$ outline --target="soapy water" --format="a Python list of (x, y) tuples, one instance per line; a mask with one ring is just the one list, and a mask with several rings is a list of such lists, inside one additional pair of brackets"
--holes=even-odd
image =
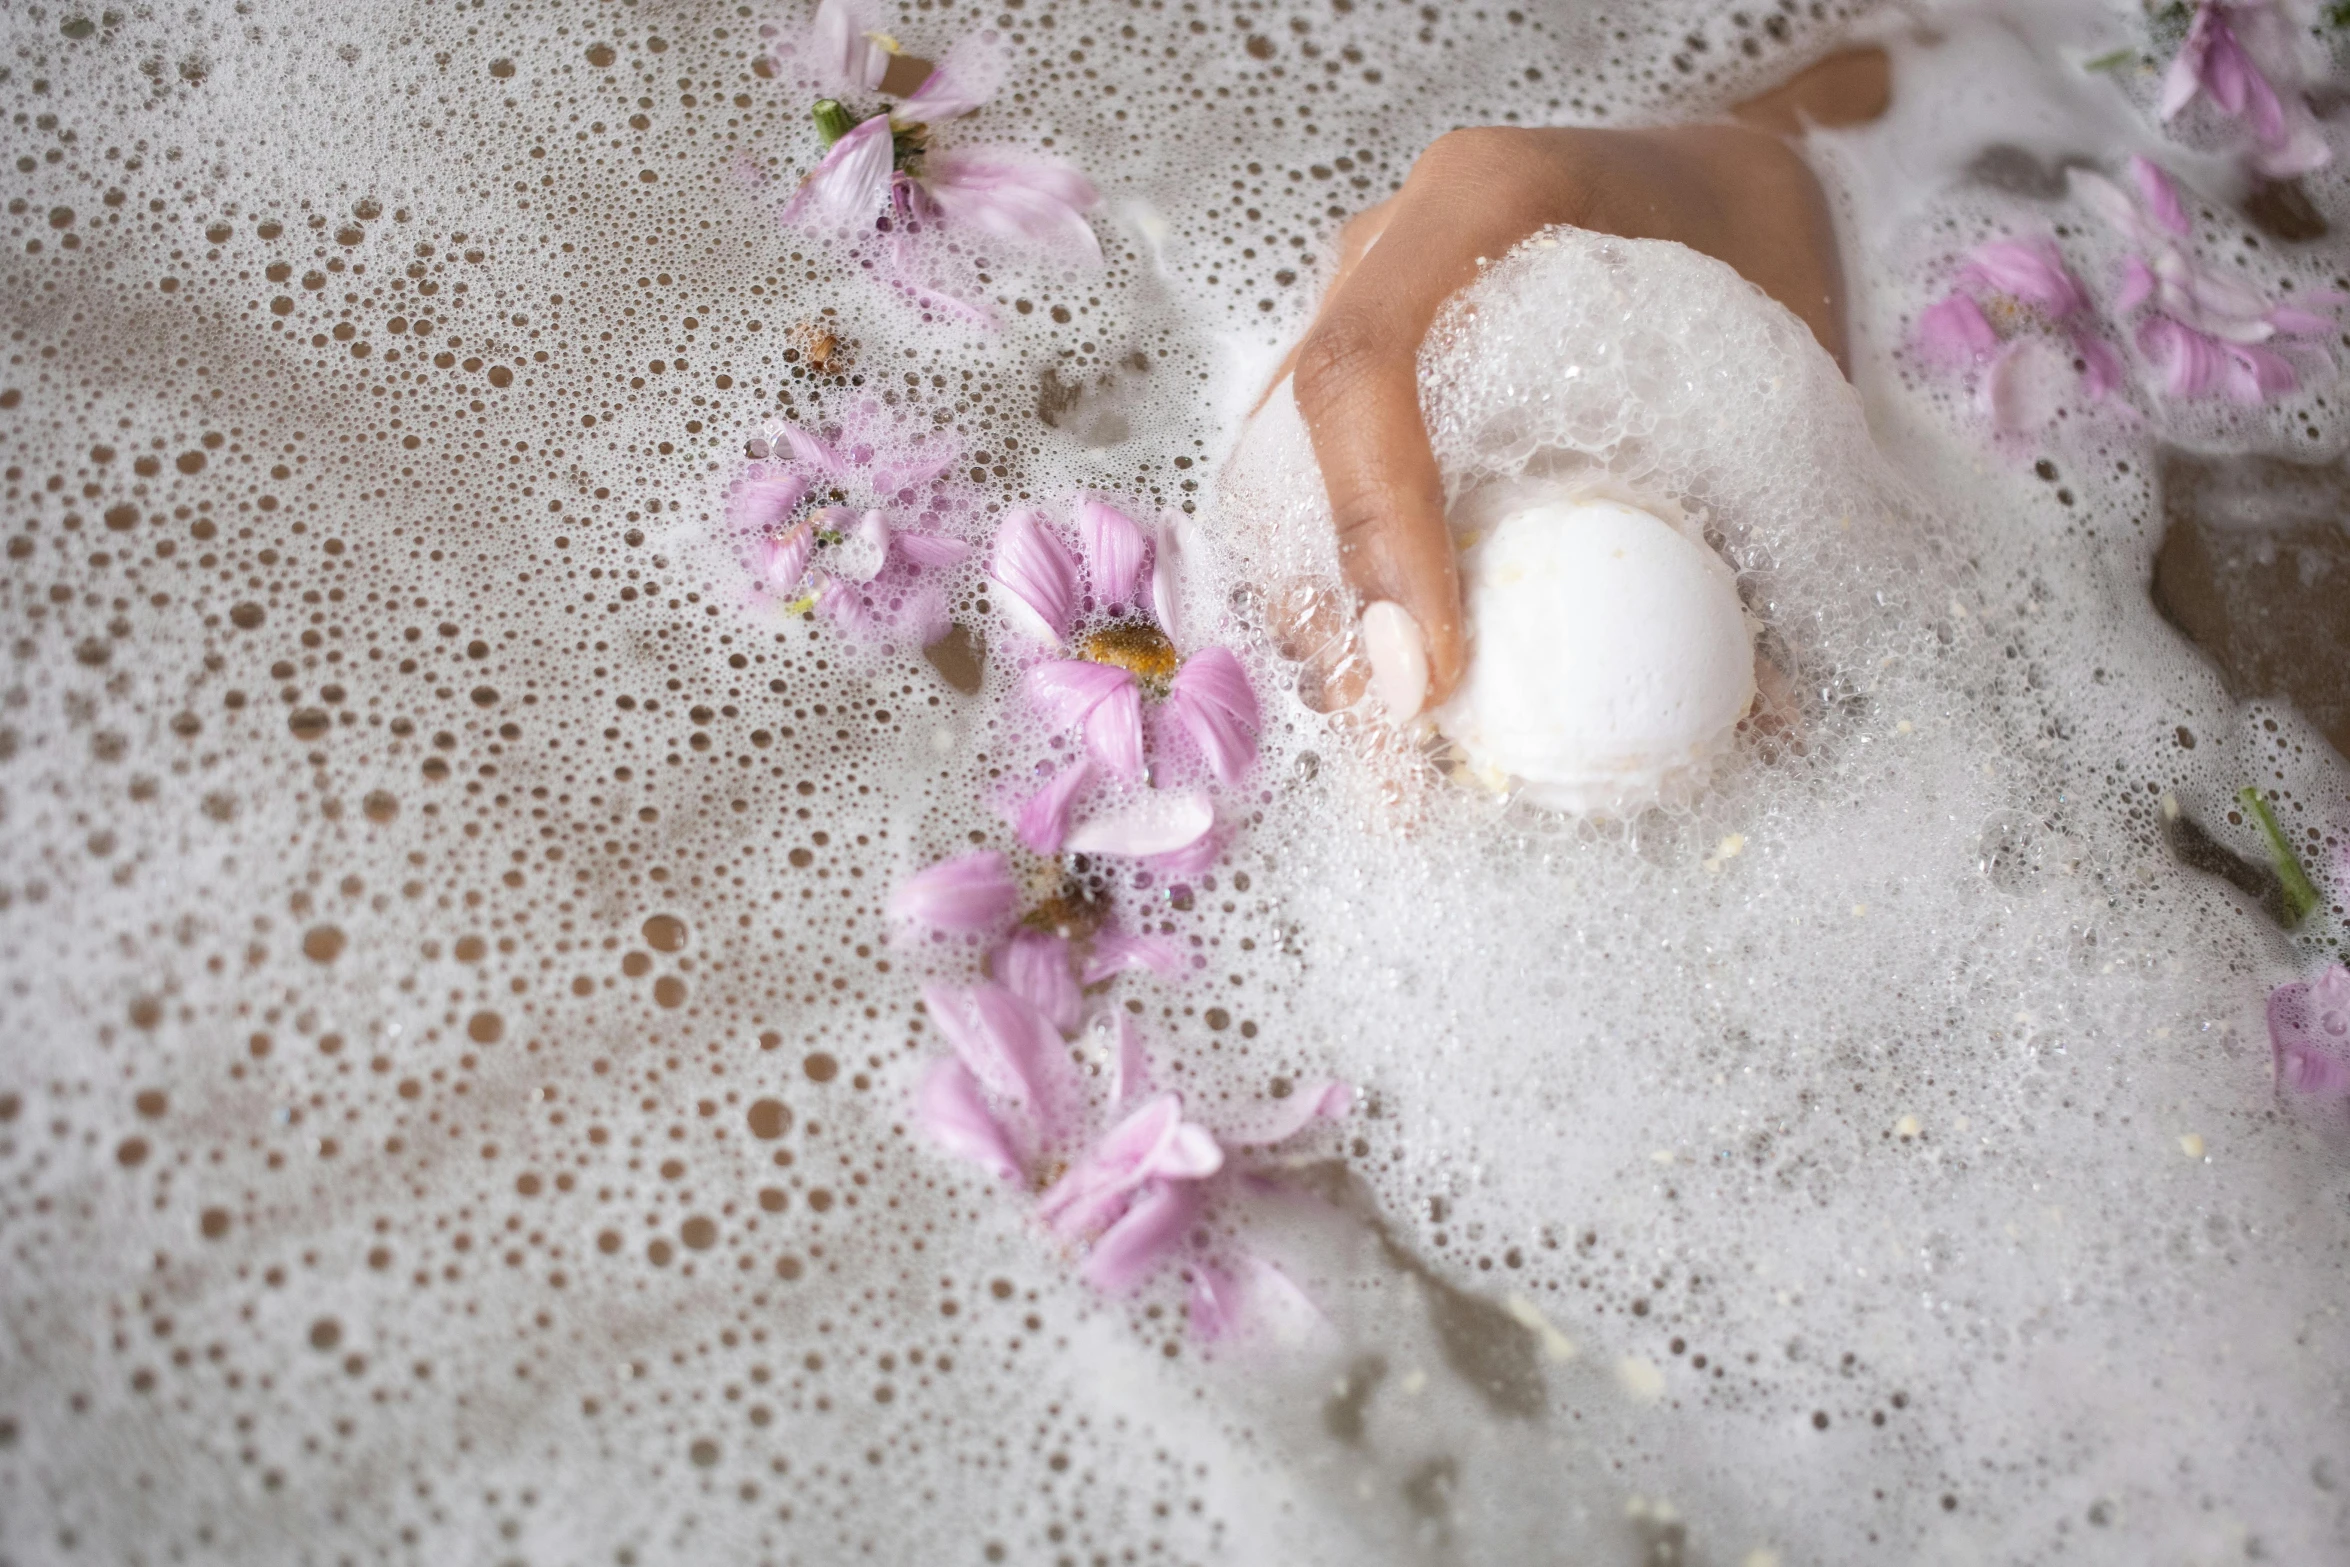
[[(1894, 28), (1897, 102), (1945, 109), (1810, 142), (1854, 241), (1857, 399), (1785, 314), (1691, 257), (1582, 241), (1503, 262), (1428, 358), (1449, 477), (1589, 463), (1704, 514), (1799, 698), (1798, 748), (1747, 737), (1703, 797), (1623, 823), (1570, 822), (1461, 788), (1305, 701), (1256, 641), (1272, 583), (1325, 569), (1311, 484), (1253, 497), (1224, 467), (1263, 370), (1302, 323), (1336, 228), (1450, 123), (1633, 120), (1718, 107), (1826, 47), (1848, 18), (1819, 10), (1053, 7), (907, 7), (895, 31), (922, 52), (992, 24), (1017, 51), (993, 137), (1055, 150), (1102, 183), (1102, 272), (990, 256), (995, 333), (923, 322), (849, 261), (771, 221), (811, 142), (754, 60), (801, 19), (719, 8), (27, 13), (11, 18), (18, 168), (5, 403), (13, 672), (0, 699), (9, 1062), (0, 1072), (9, 1334), (0, 1353), (0, 1550), (10, 1559), (1630, 1561), (2330, 1560), (2345, 1540), (2343, 1132), (2271, 1086), (2260, 1001), (2340, 940), (2331, 910), (2291, 937), (2162, 848), (2162, 795), (2256, 857), (2231, 797), (2259, 783), (2314, 869), (2342, 847), (2342, 764), (2289, 708), (2236, 700), (2148, 603), (2169, 441), (2337, 460), (2343, 431), (2327, 385), (2269, 411), (2066, 407), (2046, 432), (1991, 438), (1959, 381), (1914, 362), (1907, 329), (1953, 258), (1986, 232), (2089, 221), (1987, 149), (2115, 167), (2131, 82), (2012, 70), (2036, 117), (1960, 118), (1972, 61), (2101, 53), (2139, 24), (2126, 9), (1937, 16), (1938, 45)], [(1323, 1074), (1358, 1083), (1362, 1107), (1208, 1222), (1290, 1279), (1299, 1299), (1247, 1342), (1198, 1344), (1172, 1275), (1125, 1302), (1095, 1300), (1011, 1200), (910, 1136), (905, 1094), (936, 1046), (913, 1001), (952, 961), (885, 937), (881, 898), (907, 870), (1006, 832), (986, 804), (1042, 741), (1017, 725), (979, 578), (956, 582), (957, 652), (891, 657), (748, 602), (725, 490), (770, 418), (836, 423), (868, 403), (957, 441), (980, 505), (1059, 504), (1082, 487), (1188, 512), (1189, 609), (1251, 654), (1269, 714), (1245, 829), (1210, 872), (1116, 895), (1200, 960), (1180, 985), (1123, 976), (1107, 993), (1204, 1112), (1238, 1115)], [(2211, 177), (2202, 242), (2270, 279), (2323, 287), (2339, 251), (2260, 237)], [(1604, 263), (1642, 312), (1542, 283)], [(2319, 212), (2348, 210), (2329, 170), (2303, 181)]]

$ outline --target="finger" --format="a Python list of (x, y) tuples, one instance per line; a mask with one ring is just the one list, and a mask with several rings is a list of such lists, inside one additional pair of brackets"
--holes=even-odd
[(1518, 236), (1508, 202), (1491, 200), (1479, 188), (1495, 166), (1491, 147), (1450, 157), (1423, 182), (1424, 158), (1379, 239), (1328, 301), (1300, 349), (1293, 387), (1330, 497), (1343, 575), (1367, 602), (1363, 634), (1377, 692), (1398, 720), (1444, 699), (1458, 681), (1466, 656), (1453, 544), (1445, 519), (1441, 480), (1421, 417), (1417, 373), (1419, 345), (1444, 300), (1475, 278), (1480, 257), (1503, 255)]
[(1883, 48), (1869, 47), (1840, 52), (1818, 61), (1773, 90), (1733, 107), (1732, 115), (1743, 123), (1781, 135), (1800, 135), (1813, 126), (1836, 128), (1869, 122), (1881, 117), (1890, 105), (1890, 61)]
[[(1395, 198), (1389, 197), (1349, 218), (1340, 231), (1340, 260), (1324, 301), (1344, 285), (1363, 255), (1377, 242), (1391, 215)], [(1251, 410), (1251, 417), (1261, 410), (1273, 391), (1292, 374), (1303, 340), (1294, 344), (1276, 368)]]

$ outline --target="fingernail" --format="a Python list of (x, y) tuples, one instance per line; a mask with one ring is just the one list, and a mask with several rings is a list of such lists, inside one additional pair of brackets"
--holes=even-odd
[(1380, 600), (1366, 607), (1362, 619), (1364, 649), (1372, 669), (1371, 688), (1394, 721), (1402, 724), (1416, 716), (1424, 705), (1428, 684), (1428, 662), (1425, 638), (1415, 620), (1400, 604)]

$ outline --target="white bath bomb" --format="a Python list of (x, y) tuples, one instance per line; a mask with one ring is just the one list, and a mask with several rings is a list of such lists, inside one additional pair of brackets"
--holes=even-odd
[(1617, 500), (1574, 495), (1554, 487), (1514, 485), (1483, 490), (1455, 510), (1454, 527), (1468, 543), (1460, 558), (1471, 653), (1464, 680), (1433, 720), (1462, 749), (1478, 778), (1496, 788), (1515, 786), (1537, 804), (1568, 812), (1618, 814), (1641, 810), (1701, 777), (1728, 746), (1755, 696), (1753, 639), (1729, 567), (1709, 546), (1657, 515)]

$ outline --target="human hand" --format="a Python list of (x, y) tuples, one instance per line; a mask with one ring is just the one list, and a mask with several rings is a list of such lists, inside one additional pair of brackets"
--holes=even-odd
[[(1441, 481), (1420, 413), (1417, 361), (1421, 341), (1443, 302), (1528, 235), (1559, 223), (1625, 237), (1674, 240), (1723, 260), (1801, 317), (1840, 366), (1844, 361), (1842, 277), (1824, 193), (1800, 157), (1776, 136), (1738, 124), (1701, 124), (1638, 130), (1476, 128), (1448, 133), (1427, 148), (1396, 195), (1354, 217), (1342, 232), (1339, 270), (1311, 326), (1274, 381), (1287, 373), (1328, 490), (1344, 579), (1363, 600), (1357, 660), (1325, 597), (1307, 594), (1275, 606), (1275, 633), (1288, 652), (1320, 662), (1327, 701), (1350, 706), (1368, 685), (1397, 723), (1448, 697), (1467, 661), (1458, 582)], [(1836, 56), (1739, 111), (1747, 123), (1778, 131), (1873, 118), (1886, 104), (1886, 61), (1880, 51)]]

